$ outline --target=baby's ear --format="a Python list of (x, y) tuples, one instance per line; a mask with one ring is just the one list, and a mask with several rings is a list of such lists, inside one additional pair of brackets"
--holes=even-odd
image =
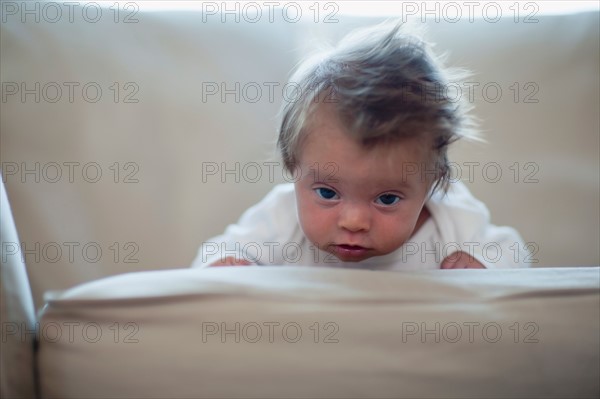
[(299, 167), (299, 162), (294, 158), (295, 159), (288, 160), (284, 160), (283, 163), (283, 171), (290, 179), (287, 181), (294, 182), (298, 179), (297, 176), (298, 170), (300, 166)]
[(302, 171), (300, 167), (301, 166), (295, 166), (292, 168), (287, 168), (283, 171), (284, 175), (284, 181), (287, 183), (298, 183), (302, 175)]
[(443, 169), (438, 168), (438, 172), (435, 179), (430, 182), (430, 195), (434, 195), (437, 191), (441, 191), (444, 195), (447, 193), (450, 186), (450, 182), (451, 176), (450, 168), (447, 167)]

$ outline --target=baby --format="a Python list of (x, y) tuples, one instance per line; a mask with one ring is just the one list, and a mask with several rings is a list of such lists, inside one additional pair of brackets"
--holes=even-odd
[(462, 106), (446, 95), (445, 85), (450, 82), (448, 72), (442, 69), (422, 41), (401, 32), (399, 27), (379, 26), (347, 36), (337, 47), (304, 62), (290, 79), (300, 91), (299, 98), (284, 104), (278, 142), (285, 168), (294, 176), (294, 183), (278, 185), (259, 203), (246, 211), (237, 224), (229, 225), (224, 234), (203, 243), (193, 266), (274, 265), (329, 266), (390, 270), (481, 268), (526, 266), (526, 247), (515, 230), (490, 224), (489, 212), (483, 203), (474, 198), (462, 182), (451, 182), (447, 155), (448, 145), (462, 137), (472, 137), (470, 121)]

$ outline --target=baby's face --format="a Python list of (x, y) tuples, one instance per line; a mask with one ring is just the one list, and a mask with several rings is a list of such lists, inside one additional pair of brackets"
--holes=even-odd
[(424, 204), (431, 184), (414, 170), (421, 167), (426, 159), (426, 153), (416, 140), (406, 140), (367, 148), (348, 136), (330, 105), (321, 105), (313, 117), (311, 129), (304, 142), (298, 158), (298, 179), (295, 184), (299, 219), (302, 230), (309, 240), (319, 248), (334, 255), (342, 261), (357, 262), (371, 257), (384, 255), (394, 251), (404, 244), (428, 216)]

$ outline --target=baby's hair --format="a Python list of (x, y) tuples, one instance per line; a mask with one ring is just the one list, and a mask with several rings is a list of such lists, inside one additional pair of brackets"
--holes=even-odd
[(416, 37), (403, 32), (400, 25), (384, 24), (358, 31), (347, 36), (335, 47), (315, 55), (304, 62), (297, 68), (289, 81), (295, 85), (298, 94), (294, 100), (285, 102), (282, 109), (282, 119), (279, 131), (278, 144), (287, 171), (294, 171), (303, 138), (310, 129), (310, 117), (320, 102), (332, 102), (341, 122), (352, 137), (369, 146), (393, 140), (419, 139), (431, 146), (431, 159), (437, 171), (433, 184), (432, 193), (441, 188), (444, 192), (448, 189), (450, 178), (447, 151), (449, 144), (463, 137), (475, 138), (472, 119), (468, 115), (466, 105), (449, 95), (448, 84), (456, 82), (465, 76), (463, 72), (444, 69), (425, 43)]

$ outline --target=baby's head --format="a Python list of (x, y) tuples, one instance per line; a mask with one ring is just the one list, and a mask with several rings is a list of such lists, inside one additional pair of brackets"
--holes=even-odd
[(448, 76), (422, 41), (401, 32), (398, 26), (392, 28), (380, 26), (348, 36), (335, 48), (314, 57), (302, 64), (291, 79), (297, 86), (299, 97), (284, 105), (278, 143), (286, 169), (294, 174), (299, 220), (304, 233), (313, 244), (344, 261), (357, 261), (390, 253), (404, 244), (429, 216), (424, 204), (434, 190), (447, 190), (449, 179), (447, 150), (450, 143), (469, 134), (470, 123), (461, 105), (447, 95)]

